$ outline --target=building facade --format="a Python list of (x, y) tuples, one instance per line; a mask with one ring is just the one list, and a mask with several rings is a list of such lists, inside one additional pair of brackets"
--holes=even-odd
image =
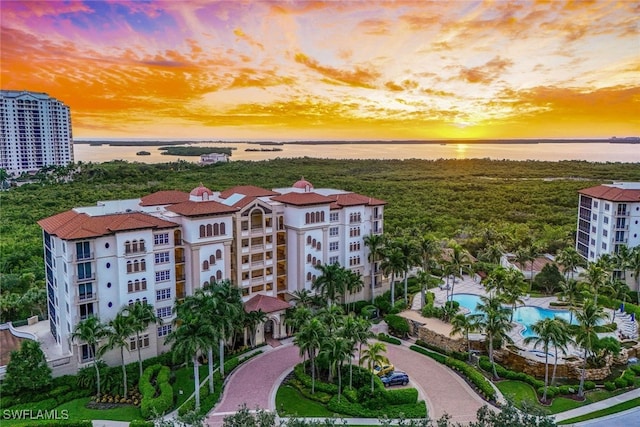
[[(171, 332), (174, 302), (189, 295), (205, 284), (227, 279), (240, 288), (246, 310), (263, 310), (268, 318), (257, 330), (256, 343), (288, 335), (283, 316), (295, 291), (311, 289), (318, 272), (317, 265), (338, 263), (362, 275), (365, 288), (356, 294), (347, 296), (349, 301), (368, 298), (384, 291), (380, 273), (375, 274), (373, 287), (364, 236), (382, 233), (385, 202), (355, 193), (333, 189), (317, 189), (303, 178), (291, 187), (269, 190), (253, 186), (239, 186), (215, 192), (201, 185), (189, 192), (161, 191), (136, 199), (98, 202), (97, 206), (75, 208), (39, 221), (43, 231), (50, 331), (58, 346), (75, 358), (79, 368), (91, 360), (86, 344), (73, 342), (70, 337), (77, 323), (91, 315), (98, 316), (103, 323), (111, 320), (122, 307), (139, 301), (153, 305), (163, 324), (151, 326), (139, 344), (131, 338), (129, 362), (137, 357), (132, 350), (141, 344), (143, 357), (151, 357), (168, 350), (163, 339)], [(106, 363), (119, 363), (119, 352), (105, 355)]]
[(622, 245), (632, 248), (640, 245), (640, 182), (618, 182), (584, 189), (579, 191), (579, 198), (576, 243), (576, 249), (587, 261), (594, 262), (603, 254), (616, 254)]
[(25, 172), (34, 172), (46, 166), (65, 166), (74, 161), (70, 108), (60, 101), (43, 93), (23, 91), (1, 90), (0, 95), (0, 168), (4, 169), (9, 175), (18, 175)]

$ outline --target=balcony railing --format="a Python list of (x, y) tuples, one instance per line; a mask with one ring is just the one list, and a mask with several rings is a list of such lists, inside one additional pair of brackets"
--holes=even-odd
[(90, 260), (94, 259), (94, 253), (92, 252), (88, 253), (86, 253), (76, 254), (75, 262), (76, 261), (77, 262)]
[(75, 278), (75, 282), (77, 283), (91, 281), (95, 280), (95, 273), (93, 273), (89, 275), (80, 276), (76, 275)]
[(92, 292), (90, 293), (81, 294), (76, 296), (75, 295), (74, 302), (75, 304), (84, 303), (93, 301), (97, 299), (97, 294), (96, 292)]

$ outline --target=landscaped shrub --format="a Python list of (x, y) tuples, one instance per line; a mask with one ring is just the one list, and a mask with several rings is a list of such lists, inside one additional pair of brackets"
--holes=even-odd
[(615, 382), (609, 381), (608, 381), (604, 383), (604, 388), (608, 391), (612, 391), (616, 389), (616, 385)]
[(584, 389), (587, 390), (592, 390), (596, 388), (596, 386), (595, 382), (591, 381), (585, 381), (584, 385)]
[(312, 395), (311, 389), (307, 387), (300, 381), (296, 379), (293, 379), (288, 382), (288, 384), (294, 387), (305, 397), (311, 400), (317, 401), (326, 404), (331, 399), (333, 395), (320, 391), (316, 391)]
[(129, 427), (154, 427), (154, 422), (152, 421), (138, 420), (134, 420), (130, 422)]
[(385, 416), (389, 418), (398, 418), (402, 416), (406, 418), (424, 418), (426, 414), (426, 406), (423, 401), (413, 404), (407, 404), (391, 406), (386, 406), (380, 409), (369, 409), (358, 403), (351, 402), (347, 399), (341, 399), (339, 403), (336, 395), (334, 396), (327, 405), (327, 409), (333, 412), (356, 417), (371, 418), (379, 418)]
[(344, 396), (352, 402), (357, 402), (358, 400), (358, 393), (356, 389), (348, 387), (346, 387), (342, 392)]
[[(311, 376), (306, 373), (302, 364), (298, 364), (294, 369), (294, 373), (297, 379), (310, 389), (311, 389), (312, 385), (312, 380)], [(320, 381), (316, 377), (315, 386), (315, 391), (321, 391), (333, 395), (337, 394), (338, 390), (338, 386), (334, 384), (325, 383)], [(306, 363), (310, 365), (310, 361)]]
[[(496, 364), (496, 372), (499, 377), (508, 379), (512, 380), (521, 381), (527, 383), (536, 389), (536, 390), (544, 386), (544, 381), (536, 379), (536, 378), (530, 375), (519, 372), (512, 371), (505, 368), (498, 364)], [(479, 360), (479, 366), (487, 372), (493, 372), (493, 368), (489, 358), (486, 356), (481, 356)]]
[(640, 376), (640, 365), (632, 365), (627, 369), (629, 369), (634, 372), (634, 373), (636, 376)]
[(423, 347), (448, 356), (453, 357), (462, 361), (466, 361), (470, 358), (468, 352), (447, 351), (438, 347), (434, 345), (421, 340), (417, 340), (416, 345)]
[[(547, 397), (548, 399), (552, 399), (557, 396), (560, 392), (559, 387), (553, 386), (548, 386), (547, 389)], [(538, 395), (538, 396), (542, 397), (544, 394), (544, 385), (536, 390)]]
[(614, 380), (614, 381), (616, 388), (623, 388), (627, 387), (627, 383), (626, 379), (622, 377), (619, 377)]
[(390, 336), (383, 333), (379, 333), (377, 337), (378, 340), (382, 341), (396, 345), (401, 345), (401, 341), (398, 339)]
[(418, 393), (417, 389), (413, 388), (404, 388), (406, 389), (387, 390), (384, 395), (386, 402), (390, 405), (415, 404), (418, 400)]
[(490, 382), (478, 371), (473, 367), (459, 360), (450, 357), (445, 360), (445, 364), (456, 371), (460, 372), (470, 380), (487, 399), (491, 400), (495, 400), (496, 393)]
[[(155, 414), (163, 414), (169, 410), (173, 405), (173, 389), (169, 383), (170, 370), (168, 367), (157, 364), (145, 369), (139, 384), (139, 389), (142, 394), (141, 413), (144, 418), (148, 418)], [(155, 387), (151, 382), (154, 376), (155, 376)]]
[(576, 393), (576, 387), (571, 385), (563, 385), (559, 387), (559, 390), (560, 394), (565, 395), (573, 394)]
[(444, 355), (430, 351), (422, 347), (415, 345), (411, 345), (410, 349), (429, 357), (439, 362), (444, 364), (446, 357)]

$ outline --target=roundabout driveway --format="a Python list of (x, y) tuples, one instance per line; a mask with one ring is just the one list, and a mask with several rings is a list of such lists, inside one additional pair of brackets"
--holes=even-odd
[[(388, 344), (386, 355), (397, 368), (408, 373), (411, 381), (411, 385), (417, 388), (426, 402), (431, 419), (437, 419), (446, 413), (452, 416), (452, 421), (466, 423), (475, 419), (476, 411), (486, 403), (455, 373), (448, 368), (427, 357), (408, 349), (407, 347)], [(251, 410), (258, 408), (275, 410), (275, 393), (282, 379), (301, 361), (298, 348), (291, 344), (287, 344), (266, 352), (248, 361), (231, 374), (226, 383), (222, 399), (207, 416), (206, 422), (208, 426), (221, 426), (224, 417), (237, 411), (243, 403)]]

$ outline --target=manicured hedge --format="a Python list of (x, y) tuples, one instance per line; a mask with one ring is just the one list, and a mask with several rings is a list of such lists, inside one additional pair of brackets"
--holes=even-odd
[(401, 345), (401, 341), (398, 339), (394, 337), (392, 337), (383, 333), (379, 333), (377, 337), (378, 340), (386, 342), (392, 344), (397, 345)]
[[(173, 405), (173, 389), (169, 383), (170, 371), (168, 367), (157, 364), (145, 369), (139, 384), (139, 389), (142, 395), (141, 409), (141, 413), (144, 418), (148, 418), (156, 414), (164, 415)], [(156, 380), (156, 387), (151, 383), (151, 379), (155, 376)], [(155, 393), (158, 388), (160, 393)]]
[(448, 356), (453, 357), (459, 360), (464, 361), (469, 360), (469, 353), (467, 352), (447, 351), (438, 347), (434, 345), (421, 340), (417, 340), (416, 345), (423, 347)]
[[(536, 390), (544, 386), (544, 381), (536, 379), (536, 378), (530, 375), (524, 374), (526, 373), (512, 371), (505, 368), (498, 364), (495, 365), (496, 371), (499, 377), (524, 382), (532, 386)], [(479, 366), (484, 370), (491, 373), (493, 370), (492, 364), (487, 356), (481, 356), (479, 359)]]
[(395, 418), (405, 417), (406, 418), (424, 418), (426, 415), (426, 406), (423, 400), (417, 403), (397, 405), (392, 406), (390, 405), (380, 409), (369, 409), (358, 403), (350, 402), (347, 398), (342, 398), (339, 403), (337, 395), (331, 399), (327, 405), (327, 409), (333, 412), (356, 417), (369, 418), (378, 418), (382, 417)]
[(154, 427), (155, 423), (152, 421), (138, 420), (134, 420), (130, 422), (129, 427)]
[(387, 314), (384, 319), (387, 324), (389, 328), (389, 332), (393, 335), (403, 337), (408, 334), (410, 329), (407, 319), (404, 318), (395, 314)]
[(386, 390), (384, 396), (389, 405), (414, 404), (418, 402), (418, 393), (417, 389), (413, 388), (406, 388), (404, 389)]
[[(295, 377), (306, 387), (310, 389), (312, 388), (312, 377), (305, 372), (303, 364), (299, 364), (295, 366), (294, 371)], [(314, 391), (318, 391), (326, 393), (332, 395), (336, 395), (338, 392), (338, 387), (337, 385), (319, 381), (317, 377), (314, 386)]]
[(449, 367), (461, 373), (469, 379), (488, 400), (495, 400), (496, 396), (495, 390), (489, 381), (483, 375), (472, 366), (459, 360), (450, 357), (445, 360), (445, 364)]
[(410, 349), (420, 353), (433, 359), (440, 363), (445, 363), (446, 357), (446, 356), (426, 349), (420, 346), (415, 345), (411, 345)]

